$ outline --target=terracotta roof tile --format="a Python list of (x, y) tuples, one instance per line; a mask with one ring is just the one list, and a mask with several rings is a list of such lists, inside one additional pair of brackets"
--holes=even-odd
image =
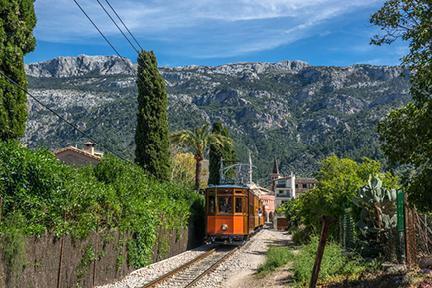
[(100, 156), (92, 155), (92, 154), (85, 151), (81, 149), (77, 148), (73, 146), (67, 146), (69, 147), (62, 148), (55, 151), (54, 152), (55, 155), (57, 155), (67, 151), (71, 151), (77, 153), (78, 153), (87, 157), (92, 158), (96, 160), (101, 160), (101, 158)]

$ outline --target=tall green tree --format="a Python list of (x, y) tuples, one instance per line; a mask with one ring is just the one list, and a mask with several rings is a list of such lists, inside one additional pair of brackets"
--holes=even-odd
[(370, 40), (375, 45), (389, 44), (399, 39), (409, 43), (409, 53), (402, 58), (402, 63), (409, 71), (411, 86), (410, 90), (413, 100), (406, 106), (391, 112), (379, 125), (378, 129), (382, 143), (383, 151), (394, 165), (407, 164), (413, 167), (413, 173), (406, 178), (406, 188), (410, 200), (420, 208), (426, 210), (432, 209), (432, 73), (432, 2), (428, 0), (391, 0), (384, 3), (383, 7), (371, 16), (371, 23), (379, 26), (382, 32)]
[[(345, 209), (351, 207), (354, 199), (359, 189), (368, 183), (369, 175), (375, 175), (383, 180), (383, 187), (388, 189), (397, 188), (399, 179), (390, 172), (383, 172), (381, 163), (377, 161), (365, 158), (359, 163), (349, 158), (342, 158), (332, 155), (322, 160), (320, 169), (317, 174), (318, 185), (310, 191), (300, 194), (294, 201), (298, 202), (286, 206), (286, 213), (297, 220), (301, 219), (306, 226), (311, 227), (318, 233), (320, 225), (320, 217), (323, 215), (333, 216), (337, 219), (344, 214)], [(292, 215), (292, 210), (300, 215)]]
[(152, 50), (149, 52), (141, 51), (138, 57), (138, 73), (137, 77), (138, 95), (138, 103), (137, 124), (135, 137), (136, 149), (135, 154), (136, 158), (135, 161), (147, 171), (151, 175), (162, 181), (169, 180), (170, 174), (170, 159), (168, 117), (168, 98), (164, 79), (159, 72), (156, 57)]
[[(23, 56), (32, 51), (35, 47), (36, 42), (32, 32), (36, 24), (36, 19), (34, 9), (34, 0), (0, 0), (0, 70), (13, 80), (23, 87), (27, 88), (27, 81), (24, 68)], [(3, 140), (19, 138), (24, 134), (27, 116), (27, 98), (25, 93), (19, 88), (10, 83), (7, 79), (0, 75), (0, 139)]]
[(214, 133), (209, 129), (209, 125), (206, 124), (201, 127), (196, 128), (193, 130), (184, 130), (176, 132), (171, 135), (171, 141), (176, 144), (188, 147), (194, 155), (195, 161), (196, 162), (195, 169), (195, 189), (198, 191), (200, 187), (201, 178), (202, 162), (208, 150), (210, 145), (215, 145), (221, 147), (227, 147), (232, 146), (232, 139), (231, 139), (220, 134)]
[[(216, 185), (220, 183), (220, 174), (221, 160), (222, 158), (224, 163), (232, 164), (236, 158), (236, 154), (233, 145), (226, 146), (222, 146), (213, 144), (210, 144), (209, 155), (209, 178), (208, 183)], [(219, 134), (228, 138), (232, 139), (229, 134), (228, 128), (223, 126), (221, 122), (219, 121), (214, 123), (212, 129), (212, 133)]]

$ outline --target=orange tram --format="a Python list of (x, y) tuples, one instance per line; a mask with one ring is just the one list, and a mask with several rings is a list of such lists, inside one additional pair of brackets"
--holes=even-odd
[(245, 242), (248, 238), (264, 225), (264, 206), (262, 202), (252, 189), (245, 185), (218, 185), (207, 188), (205, 192), (206, 202), (206, 243), (239, 244)]

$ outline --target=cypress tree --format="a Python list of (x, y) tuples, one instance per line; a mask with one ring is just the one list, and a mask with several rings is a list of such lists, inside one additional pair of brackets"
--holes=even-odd
[[(216, 185), (220, 184), (220, 173), (221, 159), (223, 159), (224, 163), (229, 165), (233, 163), (236, 159), (236, 154), (232, 144), (230, 147), (223, 147), (215, 145), (210, 145), (209, 156), (209, 178), (208, 183), (211, 184)], [(212, 128), (212, 132), (230, 138), (228, 128), (224, 127), (220, 121), (214, 123)]]
[[(36, 42), (32, 32), (36, 24), (36, 19), (34, 9), (34, 0), (0, 0), (0, 70), (13, 80), (23, 87), (27, 89), (27, 81), (24, 69), (24, 65), (23, 56), (33, 50)], [(27, 95), (20, 89), (0, 75), (0, 140), (15, 139), (21, 137), (25, 131), (27, 116)]]
[(138, 73), (137, 77), (138, 95), (138, 103), (137, 124), (135, 137), (136, 147), (135, 155), (137, 163), (141, 166), (151, 175), (162, 181), (169, 179), (170, 171), (169, 131), (168, 124), (168, 98), (164, 79), (159, 72), (156, 57), (153, 51), (147, 52), (142, 50), (138, 57)]

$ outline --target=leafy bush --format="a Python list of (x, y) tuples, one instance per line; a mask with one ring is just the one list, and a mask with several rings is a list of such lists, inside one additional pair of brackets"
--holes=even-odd
[[(367, 267), (367, 265), (361, 262), (360, 258), (356, 256), (349, 257), (345, 255), (342, 248), (337, 244), (333, 242), (328, 242), (324, 251), (324, 255), (321, 263), (321, 267), (319, 275), (319, 281), (324, 282), (336, 278), (347, 278), (354, 279), (359, 277), (361, 273), (365, 271)], [(293, 260), (294, 279), (299, 286), (305, 286), (309, 284), (317, 250), (318, 242), (319, 242), (318, 237), (314, 236), (309, 244), (303, 246), (300, 251)]]
[(4, 218), (6, 220), (15, 215), (19, 215), (27, 225), (20, 225), (15, 232), (9, 224), (14, 221), (4, 221), (0, 222), (0, 237), (7, 240), (11, 233), (25, 235), (40, 235), (47, 232), (54, 232), (57, 236), (70, 235), (79, 238), (83, 238), (93, 231), (116, 229), (131, 235), (128, 245), (128, 261), (132, 267), (141, 267), (150, 263), (158, 229), (178, 230), (187, 226), (191, 213), (203, 213), (203, 197), (188, 188), (169, 182), (162, 183), (145, 174), (141, 167), (108, 155), (95, 167), (76, 168), (61, 164), (50, 151), (42, 150), (30, 150), (15, 142), (0, 142), (0, 202), (3, 206), (0, 212), (0, 221)]
[[(306, 193), (300, 194), (297, 198), (289, 201), (283, 207), (283, 211), (290, 223), (296, 226), (301, 225), (305, 225), (309, 231), (319, 232), (321, 228), (320, 217), (324, 215), (333, 216), (339, 221), (345, 214), (345, 209), (353, 207), (353, 200), (356, 196), (359, 189), (368, 183), (369, 175), (378, 175), (383, 181), (383, 187), (389, 189), (398, 187), (398, 178), (389, 172), (382, 172), (382, 167), (380, 162), (366, 158), (360, 163), (348, 158), (340, 158), (336, 156), (331, 156), (326, 158), (321, 162), (321, 166), (317, 176), (318, 182), (317, 187)], [(337, 239), (339, 223), (331, 227), (331, 235)], [(354, 215), (357, 221), (359, 210), (353, 211), (358, 215)]]
[(310, 226), (308, 227), (304, 225), (299, 225), (291, 230), (292, 234), (292, 239), (295, 245), (302, 245), (308, 243), (309, 243), (311, 235), (313, 235), (313, 232), (315, 231), (312, 231)]

